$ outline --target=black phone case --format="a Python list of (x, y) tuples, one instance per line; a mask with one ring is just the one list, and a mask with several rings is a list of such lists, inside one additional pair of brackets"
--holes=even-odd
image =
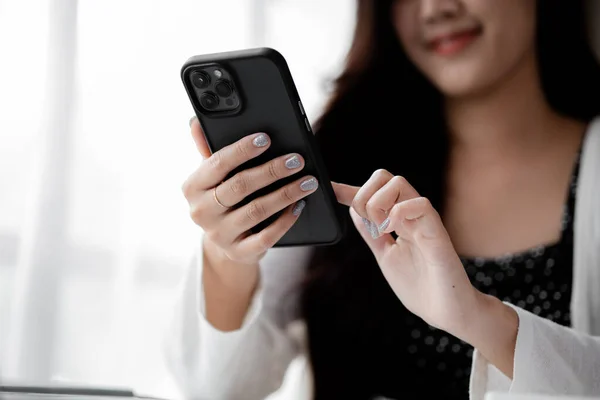
[[(212, 153), (252, 133), (265, 132), (271, 137), (271, 147), (260, 156), (247, 162), (232, 172), (230, 177), (241, 170), (260, 165), (276, 157), (290, 153), (300, 153), (305, 159), (305, 169), (289, 177), (282, 179), (246, 198), (238, 207), (251, 201), (303, 176), (311, 174), (317, 177), (319, 184), (317, 191), (305, 198), (306, 206), (296, 223), (278, 242), (276, 246), (330, 245), (338, 242), (344, 235), (346, 227), (341, 208), (337, 202), (317, 144), (304, 111), (289, 69), (283, 55), (269, 47), (195, 56), (188, 59), (181, 69), (181, 77), (196, 114), (204, 131), (207, 142)], [(190, 73), (198, 67), (217, 64), (230, 72), (241, 101), (241, 108), (234, 114), (212, 115), (207, 113), (197, 104), (196, 94), (190, 79)], [(252, 232), (258, 232), (274, 221), (282, 213), (278, 213), (255, 227)]]

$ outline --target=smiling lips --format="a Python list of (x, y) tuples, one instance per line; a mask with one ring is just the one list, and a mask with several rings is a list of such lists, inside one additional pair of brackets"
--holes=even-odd
[(435, 53), (442, 56), (451, 56), (460, 52), (466, 48), (476, 40), (480, 36), (482, 32), (481, 28), (478, 27), (473, 29), (458, 31), (448, 34), (440, 35), (428, 42), (428, 48)]

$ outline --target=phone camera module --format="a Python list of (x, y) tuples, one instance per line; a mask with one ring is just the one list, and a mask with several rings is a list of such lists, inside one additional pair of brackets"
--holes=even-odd
[(233, 92), (233, 88), (230, 81), (225, 80), (221, 80), (216, 83), (215, 88), (216, 93), (220, 96), (225, 98), (230, 96)]
[(206, 72), (202, 71), (194, 71), (191, 76), (191, 78), (193, 85), (199, 89), (203, 89), (207, 88), (210, 84), (211, 80), (210, 81), (210, 77)]
[(218, 107), (219, 103), (219, 97), (215, 94), (209, 91), (208, 91), (204, 93), (203, 93), (200, 98), (200, 105), (207, 110), (213, 110)]
[(206, 64), (196, 64), (189, 72), (185, 80), (186, 85), (194, 97), (193, 101), (197, 111), (201, 113), (213, 115), (236, 114), (242, 107), (242, 95), (239, 91), (239, 87), (235, 81), (232, 73), (223, 66), (213, 63)]

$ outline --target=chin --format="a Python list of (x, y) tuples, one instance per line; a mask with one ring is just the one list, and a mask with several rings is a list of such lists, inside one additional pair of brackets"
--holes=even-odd
[(448, 98), (460, 98), (476, 96), (486, 92), (493, 84), (494, 80), (489, 74), (485, 74), (474, 70), (462, 69), (458, 71), (447, 71), (436, 78), (433, 78), (432, 81), (441, 93)]
[(485, 86), (475, 84), (471, 82), (449, 82), (446, 84), (442, 84), (438, 85), (438, 88), (444, 97), (449, 98), (462, 98), (471, 97), (486, 91), (485, 90)]

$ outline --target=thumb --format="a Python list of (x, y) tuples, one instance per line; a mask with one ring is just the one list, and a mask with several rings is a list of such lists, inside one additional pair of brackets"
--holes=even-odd
[(460, 263), (459, 258), (455, 251), (450, 238), (444, 226), (440, 216), (430, 203), (428, 199), (422, 197), (418, 197), (396, 204), (389, 213), (389, 221), (388, 225), (382, 232), (390, 232), (395, 230), (399, 236), (406, 236), (402, 233), (408, 233), (412, 239), (408, 238), (407, 241), (413, 241), (418, 247), (426, 261), (431, 265), (447, 265), (450, 260), (456, 260)]
[(211, 152), (205, 138), (205, 136), (198, 119), (195, 115), (190, 120), (190, 126), (193, 139), (198, 150), (204, 159), (211, 157)]

